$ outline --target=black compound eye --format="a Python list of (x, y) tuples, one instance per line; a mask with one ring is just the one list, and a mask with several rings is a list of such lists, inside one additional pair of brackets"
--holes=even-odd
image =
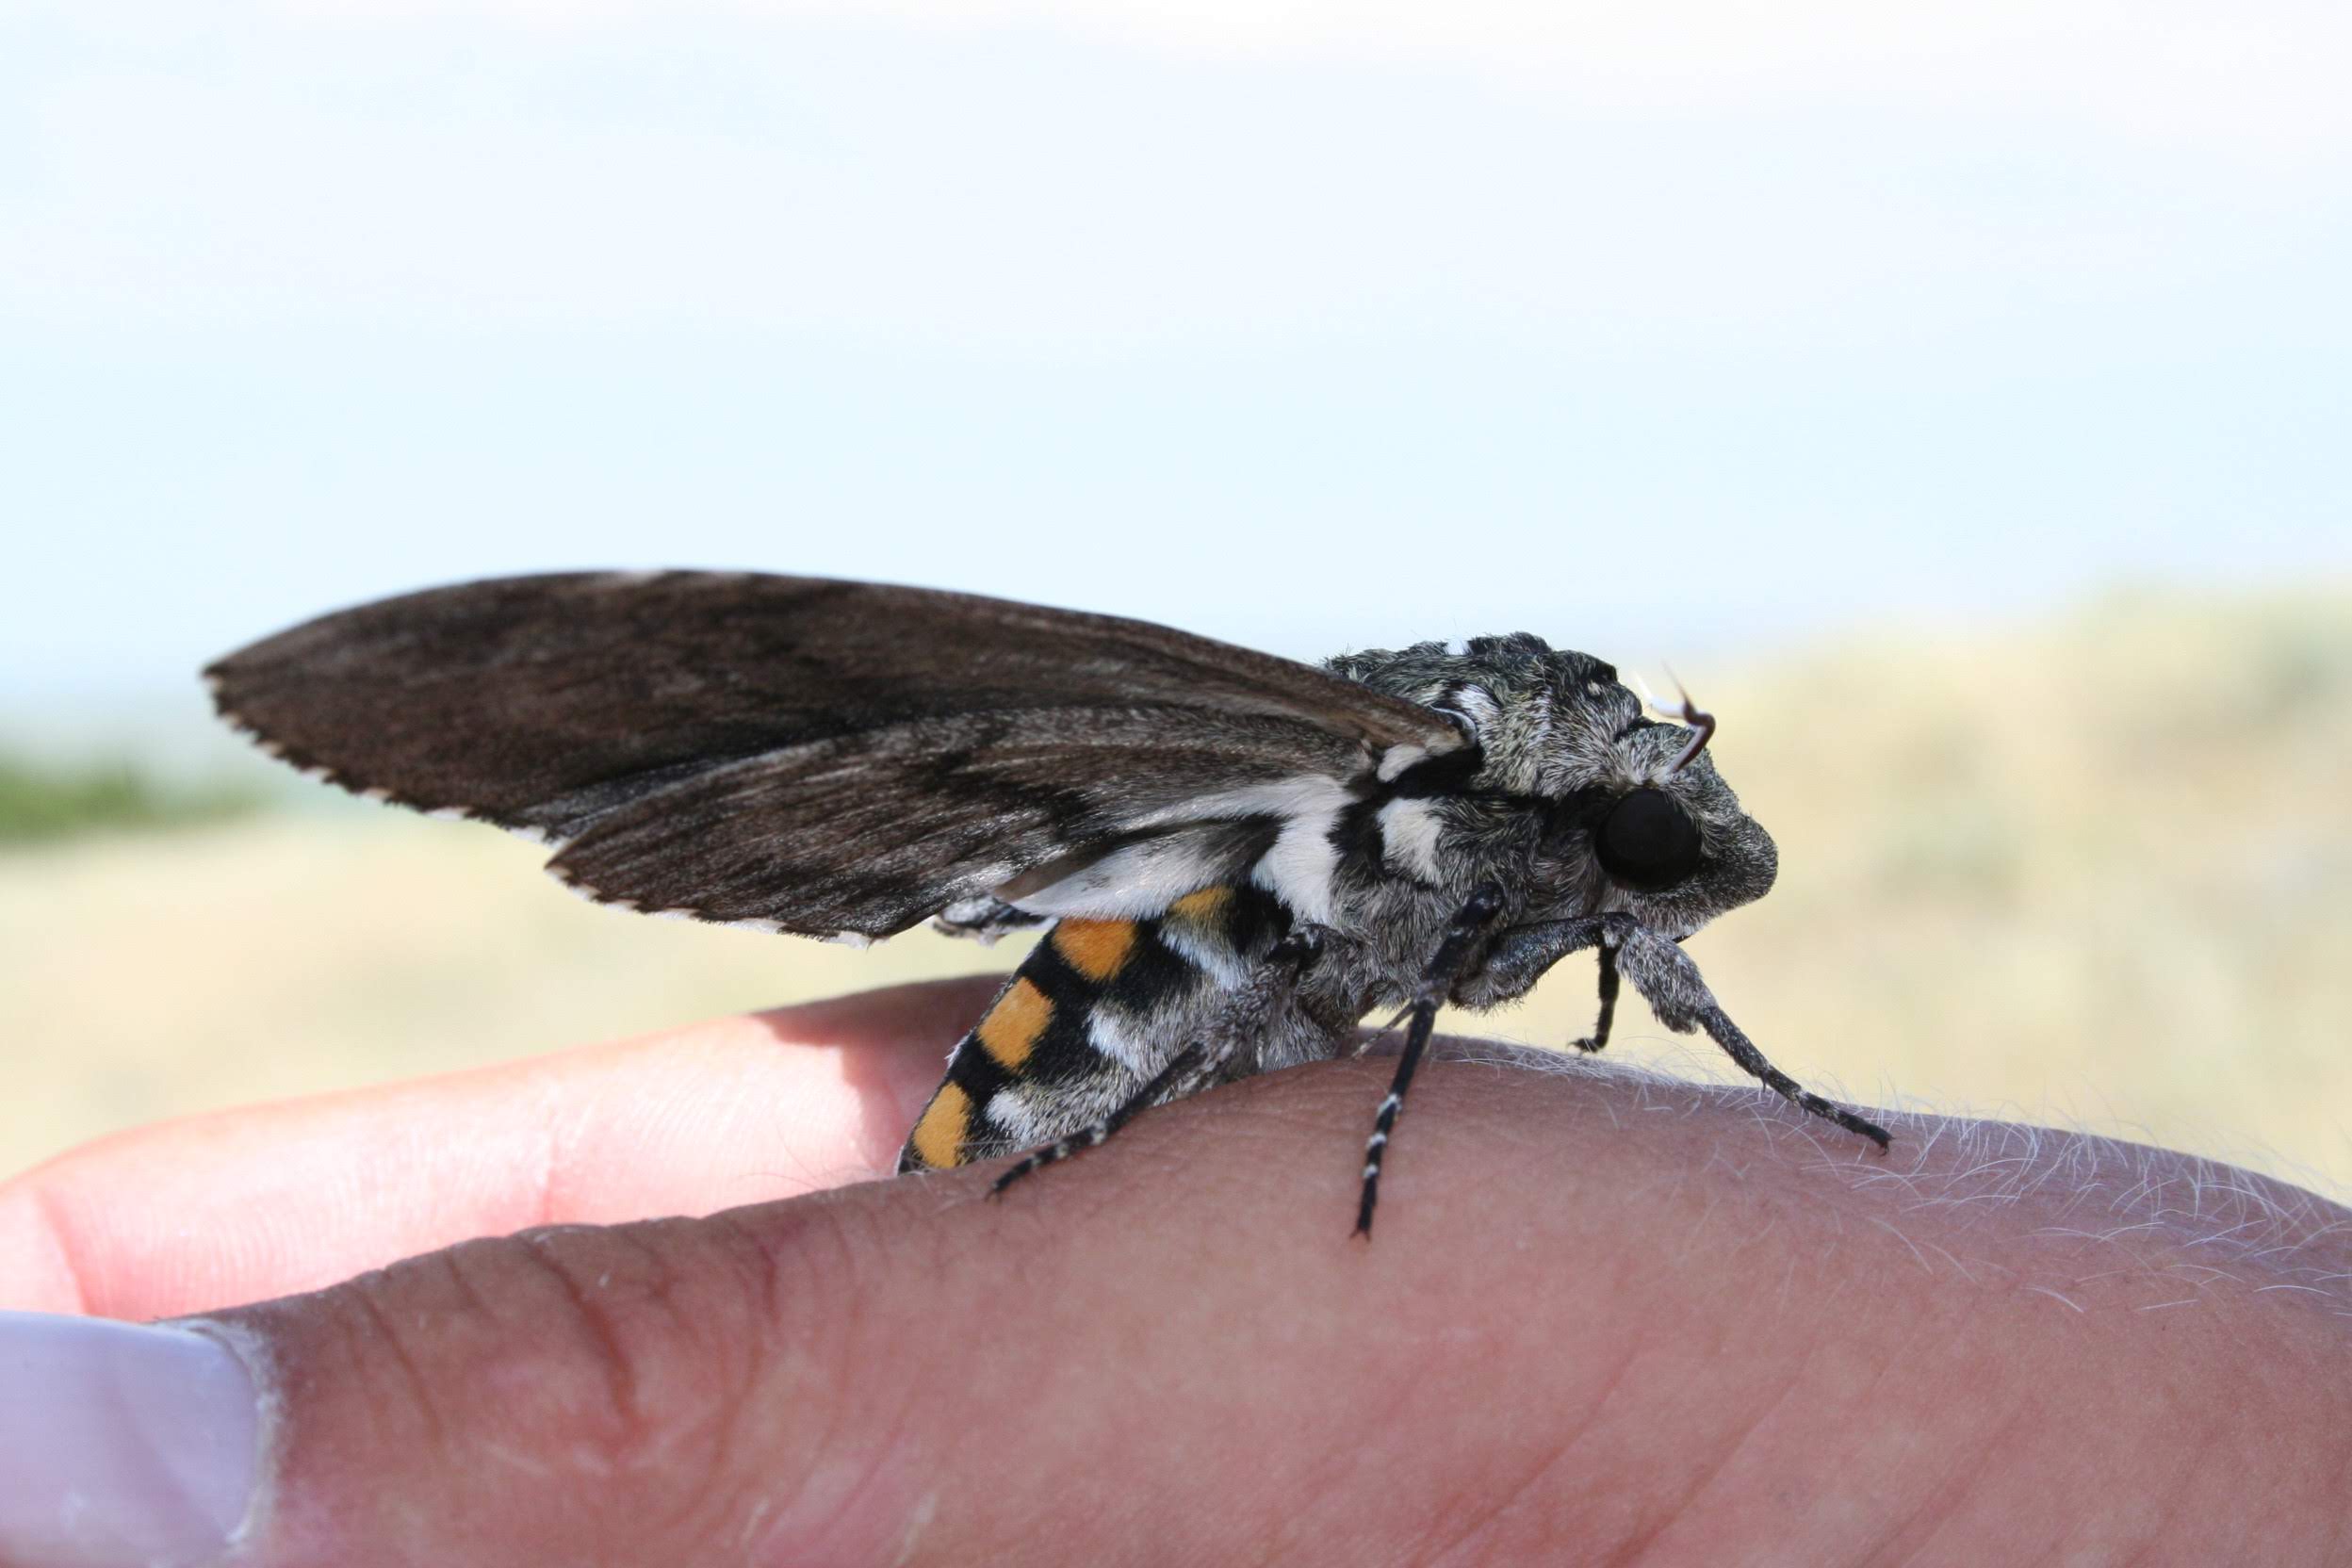
[(1594, 849), (1604, 869), (1617, 881), (1639, 890), (1658, 890), (1674, 885), (1688, 877), (1699, 863), (1701, 846), (1698, 829), (1688, 814), (1662, 790), (1640, 787), (1620, 799), (1593, 832)]

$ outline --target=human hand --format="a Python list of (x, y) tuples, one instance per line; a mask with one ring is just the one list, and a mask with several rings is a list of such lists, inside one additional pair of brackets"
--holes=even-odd
[(874, 1184), (989, 981), (902, 988), (427, 1082), (199, 1119), (104, 1140), (0, 1187), (0, 1307), (133, 1319), (204, 1311), (192, 1332), (0, 1320), (0, 1564), (206, 1561), (254, 1497), (229, 1560), (249, 1564), (1323, 1562), (2322, 1562), (2344, 1548), (2352, 1443), (2352, 1246), (2344, 1211), (2282, 1184), (2167, 1152), (2028, 1129), (1906, 1117), (1890, 1159), (1810, 1126), (1754, 1093), (1489, 1059), (1433, 1061), (1400, 1132), (1373, 1242), (1350, 1241), (1358, 1148), (1386, 1066), (1338, 1062), (1257, 1079), (1152, 1112), (1103, 1148), (988, 1202), (988, 1168)]

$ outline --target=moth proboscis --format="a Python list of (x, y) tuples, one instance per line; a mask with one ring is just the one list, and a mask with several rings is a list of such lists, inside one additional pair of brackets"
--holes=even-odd
[(1597, 949), (1601, 1010), (1584, 1050), (1605, 1046), (1622, 978), (1672, 1031), (1705, 1031), (1746, 1071), (1795, 1105), (1886, 1148), (1885, 1130), (1802, 1087), (1772, 1064), (1719, 1006), (1679, 941), (1771, 888), (1777, 854), (1706, 755), (1715, 720), (1690, 705), (1654, 718), (1609, 664), (1524, 633), (1340, 656), (1319, 668), (1133, 620), (913, 588), (751, 574), (676, 571), (507, 578), (411, 594), (321, 617), (230, 655), (207, 670), (221, 715), (284, 760), (369, 797), (489, 822), (548, 844), (553, 874), (588, 897), (623, 907), (846, 940), (883, 939), (923, 923), (977, 938), (1051, 922), (1051, 928), (949, 1057), (944, 1079), (906, 1138), (900, 1169), (943, 1168), (1029, 1150), (994, 1188), (1105, 1138), (1142, 1109), (1253, 1073), (1344, 1054), (1367, 1013), (1399, 1008), (1410, 1024), (1363, 1160), (1356, 1233), (1368, 1235), (1386, 1151), (1441, 1004), (1484, 1008), (1519, 998), (1564, 956)]

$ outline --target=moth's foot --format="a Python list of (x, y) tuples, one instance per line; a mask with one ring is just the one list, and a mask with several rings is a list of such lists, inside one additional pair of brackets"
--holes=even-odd
[(1106, 1139), (1113, 1128), (1097, 1125), (1029, 1152), (1001, 1173), (992, 1184), (988, 1195), (992, 1199), (1001, 1196), (1007, 1187), (1043, 1168), (1070, 1158), (1076, 1153), (1098, 1145)]

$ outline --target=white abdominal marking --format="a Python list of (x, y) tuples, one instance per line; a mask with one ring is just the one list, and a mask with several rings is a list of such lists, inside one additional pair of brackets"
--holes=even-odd
[(1017, 1086), (1007, 1086), (988, 1097), (982, 1114), (1017, 1144), (1036, 1144), (1044, 1141), (1044, 1135), (1037, 1107), (1030, 1105)]
[(1160, 926), (1159, 939), (1163, 945), (1179, 955), (1228, 990), (1237, 989), (1248, 980), (1248, 972), (1229, 945), (1217, 939), (1202, 939), (1187, 922), (1168, 920)]
[(1161, 1066), (1121, 1024), (1108, 1015), (1108, 1010), (1099, 1005), (1089, 1010), (1087, 1031), (1090, 1042), (1096, 1050), (1127, 1069), (1139, 1082), (1150, 1081)]

